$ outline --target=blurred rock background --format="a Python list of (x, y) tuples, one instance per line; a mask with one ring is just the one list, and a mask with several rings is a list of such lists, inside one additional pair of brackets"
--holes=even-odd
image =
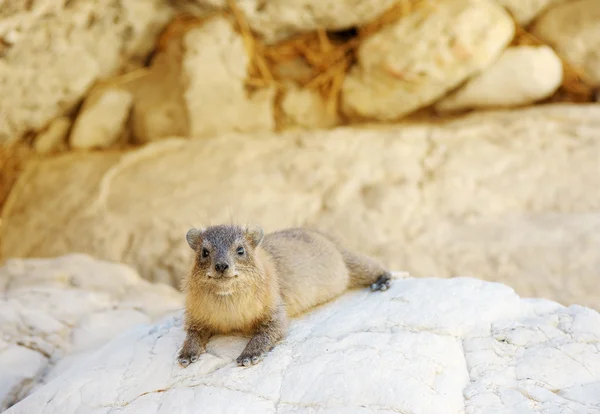
[(600, 197), (595, 190), (600, 180), (600, 107), (596, 102), (600, 80), (600, 3), (596, 0), (362, 0), (344, 2), (331, 0), (127, 0), (0, 0), (0, 210), (0, 251), (2, 259), (17, 257), (49, 257), (76, 252), (133, 265), (145, 279), (177, 286), (190, 258), (184, 237), (188, 227), (231, 221), (260, 223), (268, 230), (297, 225), (315, 225), (343, 236), (351, 246), (378, 257), (397, 270), (407, 270), (414, 276), (472, 276), (507, 283), (523, 296), (543, 296), (565, 304), (576, 303), (598, 308), (600, 291), (597, 287), (600, 253)]

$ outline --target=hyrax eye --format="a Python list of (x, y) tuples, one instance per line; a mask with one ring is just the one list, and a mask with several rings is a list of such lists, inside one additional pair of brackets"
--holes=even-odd
[(237, 254), (241, 256), (243, 256), (245, 252), (244, 248), (241, 246), (237, 248)]
[(202, 257), (205, 258), (209, 256), (209, 253), (208, 249), (204, 248), (202, 250)]

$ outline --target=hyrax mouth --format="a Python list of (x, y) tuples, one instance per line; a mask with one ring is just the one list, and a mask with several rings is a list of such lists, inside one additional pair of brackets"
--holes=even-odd
[(238, 277), (238, 273), (219, 274), (209, 273), (208, 272), (207, 276), (209, 280), (220, 283), (225, 283), (231, 281), (236, 278)]

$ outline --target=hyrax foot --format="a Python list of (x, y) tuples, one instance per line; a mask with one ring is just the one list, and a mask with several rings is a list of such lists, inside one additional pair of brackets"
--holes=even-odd
[(237, 358), (237, 362), (238, 366), (243, 366), (247, 367), (251, 365), (255, 365), (262, 361), (264, 357), (264, 353), (258, 352), (244, 352)]
[(391, 274), (387, 272), (383, 274), (371, 285), (371, 290), (374, 291), (384, 291), (388, 289), (391, 285)]
[(192, 363), (196, 362), (201, 354), (206, 351), (197, 344), (185, 344), (181, 350), (178, 357), (178, 361), (181, 366), (185, 368)]
[(237, 362), (238, 366), (244, 366), (246, 367), (251, 365), (255, 365), (262, 361), (264, 354), (260, 353), (252, 354), (247, 353), (243, 353), (237, 358)]

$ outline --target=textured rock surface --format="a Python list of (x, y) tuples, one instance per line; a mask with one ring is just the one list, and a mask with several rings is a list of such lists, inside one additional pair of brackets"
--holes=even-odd
[[(273, 43), (299, 33), (315, 30), (321, 28), (328, 30), (343, 30), (372, 21), (396, 3), (396, 0), (354, 0), (347, 2), (341, 2), (337, 0), (296, 0), (292, 2), (285, 0), (246, 0), (242, 1), (236, 0), (237, 6), (244, 15), (253, 31), (257, 33), (268, 43)], [(228, 0), (175, 0), (174, 2), (186, 12), (203, 15), (211, 11), (225, 9)]]
[(563, 307), (545, 300), (522, 300), (506, 286), (464, 278), (396, 280), (390, 290), (378, 295), (364, 290), (349, 293), (293, 322), (288, 335), (260, 364), (249, 368), (238, 368), (235, 361), (248, 339), (234, 336), (215, 337), (209, 342), (206, 354), (185, 370), (176, 363), (176, 355), (184, 339), (180, 318), (176, 316), (152, 327), (143, 326), (115, 339), (11, 409), (5, 414), (27, 414), (37, 412), (66, 414), (92, 411), (99, 414), (117, 410), (122, 413), (188, 413), (199, 407), (209, 412), (280, 413), (361, 413), (374, 412), (397, 413), (481, 413), (504, 412), (553, 413), (571, 412), (597, 414), (600, 410), (600, 314), (580, 306)]
[[(172, 15), (164, 0), (132, 0), (124, 2), (116, 0), (38, 1), (20, 3), (32, 7), (5, 7), (5, 1), (1, 6), (3, 15), (0, 15), (0, 32), (9, 37), (8, 44), (0, 54), (0, 112), (4, 118), (0, 125), (0, 142), (18, 138), (27, 131), (38, 131), (46, 127), (52, 119), (73, 109), (96, 79), (112, 75), (122, 65), (130, 59), (142, 60), (153, 46), (155, 37)], [(14, 6), (18, 2), (8, 1)]]
[(532, 28), (532, 33), (552, 47), (571, 64), (583, 70), (591, 82), (596, 86), (600, 86), (600, 3), (596, 0), (576, 0), (564, 3), (552, 8), (539, 19)]
[(508, 48), (504, 51), (498, 60), (482, 73), (468, 81), (466, 85), (434, 105), (436, 109), (442, 111), (447, 111), (528, 105), (551, 96), (561, 85), (563, 78), (563, 72), (562, 61), (550, 47), (544, 46), (520, 46)]
[(179, 293), (169, 286), (151, 284), (140, 278), (136, 272), (127, 266), (94, 260), (88, 256), (71, 254), (54, 259), (9, 260), (0, 270), (0, 410), (5, 409), (56, 374), (54, 370), (62, 371), (63, 362), (76, 360), (120, 333), (140, 324), (145, 325), (170, 312), (182, 309), (182, 300)]
[(558, 4), (570, 0), (495, 0), (500, 4), (507, 8), (514, 17), (516, 21), (523, 25), (527, 25), (547, 9)]
[(110, 87), (91, 91), (84, 104), (74, 124), (70, 139), (70, 143), (73, 148), (81, 149), (88, 148), (104, 148), (110, 146), (118, 140), (122, 133), (129, 116), (133, 100), (133, 95), (125, 89)]
[(67, 117), (59, 117), (52, 121), (47, 129), (39, 134), (36, 138), (34, 145), (36, 151), (43, 154), (52, 152), (62, 148), (66, 148), (66, 138), (73, 122)]
[(274, 128), (273, 103), (276, 91), (272, 88), (259, 90), (249, 96), (245, 89), (248, 60), (242, 37), (236, 33), (228, 20), (224, 18), (213, 18), (197, 27), (182, 32), (181, 36), (175, 36), (163, 54), (157, 58), (149, 75), (134, 86), (136, 97), (134, 113), (134, 132), (137, 141), (146, 142), (174, 135), (189, 134), (196, 137), (210, 136), (233, 131), (249, 132), (270, 130)]
[(513, 23), (506, 11), (494, 2), (485, 0), (443, 0), (438, 4), (422, 7), (394, 24), (388, 25), (362, 43), (358, 51), (358, 61), (344, 80), (341, 98), (343, 112), (350, 116), (387, 120), (395, 119), (431, 104), (472, 75), (487, 67), (496, 59), (515, 34)]
[(600, 105), (559, 105), (470, 115), (445, 124), (349, 128), (279, 134), (225, 135), (215, 139), (166, 140), (126, 154), (65, 154), (30, 166), (17, 183), (3, 211), (3, 257), (44, 256), (79, 251), (133, 265), (149, 279), (176, 283), (188, 266), (189, 250), (184, 235), (191, 225), (234, 221), (261, 223), (267, 231), (289, 226), (312, 224), (341, 235), (351, 246), (378, 257), (393, 268), (407, 270), (414, 276), (435, 275), (442, 277), (464, 275), (505, 282), (524, 295), (542, 296), (563, 302), (598, 306), (597, 271), (600, 266), (600, 192), (593, 191), (600, 175)]
[(284, 122), (286, 127), (319, 128), (327, 128), (335, 126), (339, 120), (333, 108), (328, 105), (318, 91), (294, 86), (290, 86), (285, 93), (281, 101), (281, 108)]

